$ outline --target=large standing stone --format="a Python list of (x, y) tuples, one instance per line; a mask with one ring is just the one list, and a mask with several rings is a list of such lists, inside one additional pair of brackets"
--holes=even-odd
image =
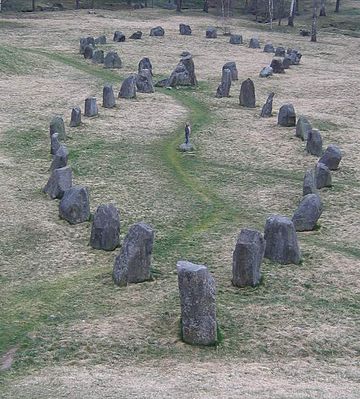
[(315, 178), (316, 188), (319, 189), (326, 187), (331, 187), (332, 185), (332, 181), (330, 169), (325, 165), (322, 163), (318, 162), (315, 168)]
[(72, 172), (69, 166), (64, 167), (53, 170), (49, 179), (46, 185), (43, 190), (46, 193), (53, 199), (58, 198), (63, 198), (64, 192), (70, 189), (72, 185)]
[(260, 48), (260, 44), (259, 39), (255, 38), (251, 38), (249, 44), (249, 48)]
[(118, 52), (112, 51), (111, 51), (107, 53), (104, 59), (104, 68), (110, 68), (117, 69), (122, 67), (122, 62), (117, 53)]
[(259, 76), (262, 77), (269, 77), (273, 75), (273, 71), (272, 67), (268, 66), (266, 67), (265, 67), (260, 71)]
[(60, 143), (58, 137), (58, 133), (55, 133), (50, 136), (50, 151), (51, 155), (55, 155), (58, 150), (60, 147)]
[(141, 59), (138, 65), (138, 72), (139, 74), (141, 70), (146, 69), (150, 71), (151, 73), (151, 75), (153, 75), (152, 70), (152, 65), (150, 59), (147, 57), (145, 57)]
[(322, 214), (323, 206), (322, 202), (318, 194), (306, 194), (301, 201), (292, 218), (296, 231), (310, 231), (314, 229), (318, 220)]
[(116, 103), (112, 85), (111, 85), (108, 84), (103, 87), (103, 107), (106, 108), (111, 108), (115, 107)]
[(231, 34), (229, 42), (231, 44), (237, 45), (239, 44), (243, 44), (243, 39), (242, 35), (235, 34)]
[(191, 27), (188, 25), (184, 24), (180, 24), (179, 27), (180, 36), (181, 35), (191, 35), (192, 33)]
[(142, 69), (136, 77), (136, 83), (137, 91), (141, 93), (151, 93), (155, 92), (152, 78), (151, 71), (147, 69)]
[(260, 116), (263, 117), (270, 117), (272, 116), (272, 112), (273, 98), (275, 94), (274, 92), (271, 92), (268, 97), (265, 104), (263, 105), (262, 110)]
[(50, 168), (51, 171), (67, 166), (68, 158), (68, 154), (69, 154), (66, 146), (64, 145), (60, 145), (59, 149), (57, 151), (53, 157), (53, 159)]
[(335, 145), (331, 144), (327, 148), (323, 155), (320, 159), (319, 162), (327, 166), (330, 170), (334, 170), (338, 169), (339, 164), (342, 158), (342, 156), (340, 148)]
[(214, 345), (217, 341), (216, 301), (216, 291), (215, 282), (205, 265), (194, 264), (186, 261), (179, 261), (177, 264), (178, 280), (181, 309), (181, 325), (182, 339), (187, 343), (194, 345)]
[(283, 264), (288, 264), (290, 263), (299, 264), (300, 260), (300, 252), (295, 229), (293, 222), (289, 218), (279, 215), (272, 215), (266, 219), (264, 236), (266, 243), (265, 253), (264, 256), (273, 261)]
[(142, 36), (142, 32), (141, 31), (137, 31), (133, 33), (129, 38), (129, 39), (140, 40)]
[(149, 280), (151, 279), (151, 273), (150, 269), (151, 263), (151, 256), (153, 247), (154, 235), (154, 230), (148, 225), (142, 222), (140, 222), (131, 226), (125, 239), (120, 254), (116, 257), (113, 270), (113, 279), (116, 285), (125, 286), (129, 283), (137, 283)]
[(90, 240), (90, 244), (92, 248), (104, 250), (111, 251), (118, 247), (120, 243), (119, 239), (120, 229), (120, 221), (118, 209), (114, 205), (110, 204), (103, 204), (98, 207), (94, 215), (93, 220)]
[(273, 58), (270, 65), (272, 68), (274, 73), (285, 73), (283, 64), (282, 59), (278, 58)]
[(78, 186), (74, 186), (65, 192), (60, 202), (59, 209), (59, 217), (67, 221), (71, 224), (76, 224), (84, 222), (89, 220), (90, 216), (90, 210), (88, 189), (86, 187)]
[(94, 51), (92, 59), (92, 62), (96, 64), (100, 64), (104, 63), (104, 51), (98, 49)]
[(169, 81), (168, 79), (167, 85), (171, 87), (182, 86), (195, 86), (197, 83), (195, 72), (195, 68), (193, 60), (191, 55), (187, 55), (189, 56), (182, 57), (179, 62), (175, 69), (170, 76)]
[(120, 31), (116, 31), (114, 32), (113, 41), (118, 42), (125, 42), (125, 35)]
[(98, 115), (98, 109), (96, 101), (96, 97), (89, 97), (85, 99), (85, 106), (84, 115), (90, 117), (92, 117)]
[(281, 105), (278, 116), (278, 124), (281, 126), (287, 127), (291, 127), (296, 125), (296, 116), (294, 108), (292, 104), (286, 104), (282, 106)]
[(232, 62), (228, 62), (223, 65), (222, 70), (229, 69), (231, 72), (231, 77), (232, 81), (238, 80), (238, 72), (236, 64), (234, 61), (230, 61)]
[(50, 127), (50, 136), (55, 133), (58, 133), (58, 136), (59, 140), (65, 140), (66, 138), (66, 134), (64, 121), (62, 117), (60, 116), (54, 116), (51, 121), (50, 124), (49, 129)]
[(132, 74), (124, 80), (122, 84), (119, 92), (118, 97), (121, 98), (129, 99), (136, 98), (136, 75)]
[(275, 57), (285, 57), (286, 51), (284, 47), (277, 47), (275, 51)]
[(247, 229), (242, 229), (237, 240), (234, 252), (233, 251), (232, 281), (233, 285), (240, 287), (251, 286), (256, 286), (260, 281), (261, 274), (260, 269), (265, 249), (265, 241), (261, 233), (255, 230)]
[(255, 108), (256, 99), (255, 98), (255, 89), (253, 81), (249, 78), (242, 82), (241, 86), (239, 99), (241, 107), (242, 106), (251, 108)]
[(317, 194), (318, 191), (317, 190), (315, 178), (315, 170), (313, 169), (308, 169), (305, 173), (304, 177), (303, 186), (303, 196), (305, 196), (309, 194)]
[(267, 43), (266, 45), (265, 43), (264, 49), (263, 51), (267, 53), (274, 53), (275, 51), (274, 47), (271, 43)]
[(80, 107), (74, 107), (72, 110), (71, 116), (70, 127), (76, 127), (81, 125), (81, 111)]
[(218, 87), (217, 89), (216, 96), (217, 98), (228, 97), (230, 96), (230, 91), (232, 79), (231, 78), (231, 71), (228, 69), (223, 69), (222, 74), (222, 79), (221, 83)]
[(102, 35), (96, 38), (95, 39), (95, 45), (98, 44), (102, 45), (105, 44), (106, 44), (106, 36), (104, 35)]
[(306, 117), (302, 116), (301, 115), (298, 119), (296, 126), (296, 134), (295, 132), (296, 137), (299, 137), (302, 141), (306, 141), (308, 136), (309, 131), (313, 130), (311, 124)]
[(152, 28), (150, 31), (150, 36), (164, 36), (165, 32), (163, 28), (160, 26), (159, 26)]
[(84, 50), (84, 54), (83, 54), (85, 59), (92, 59), (93, 57), (94, 51), (94, 47), (91, 45), (87, 45)]
[(309, 154), (319, 156), (323, 155), (322, 154), (322, 138), (320, 132), (316, 129), (311, 129), (308, 133), (306, 146), (306, 150)]
[(217, 32), (216, 28), (212, 27), (208, 27), (206, 31), (206, 38), (217, 38)]

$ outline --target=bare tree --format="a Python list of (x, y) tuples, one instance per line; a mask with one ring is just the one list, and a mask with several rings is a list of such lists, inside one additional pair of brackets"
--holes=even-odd
[(319, 16), (326, 16), (325, 1), (326, 0), (321, 0), (320, 5), (320, 11)]
[(274, 29), (273, 28), (273, 18), (274, 4), (273, 0), (269, 0), (268, 6), (269, 8), (269, 12), (270, 26), (270, 30)]
[(336, 0), (335, 13), (338, 13), (339, 12), (340, 0)]
[(288, 20), (288, 26), (294, 26), (294, 22), (295, 10), (295, 0), (291, 0), (289, 15)]
[(311, 42), (316, 42), (317, 40), (317, 4), (317, 0), (313, 0), (313, 10), (312, 23), (311, 38)]

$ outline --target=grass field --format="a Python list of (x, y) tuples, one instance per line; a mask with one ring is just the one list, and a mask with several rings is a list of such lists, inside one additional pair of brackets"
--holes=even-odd
[[(230, 19), (226, 23), (234, 33), (242, 33), (246, 43), (256, 35), (264, 45), (269, 40), (275, 45), (301, 48), (303, 63), (269, 79), (258, 78), (259, 71), (271, 61), (271, 55), (244, 46), (231, 46), (224, 35), (215, 40), (206, 40), (203, 33), (208, 25), (221, 25), (223, 21), (188, 10), (180, 16), (168, 11), (154, 9), (118, 12), (101, 10), (91, 16), (86, 11), (3, 15), (0, 20), (0, 211), (1, 309), (0, 330), (1, 378), (0, 397), (9, 398), (285, 398), (359, 398), (360, 274), (360, 172), (358, 90), (360, 85), (357, 38), (330, 31), (325, 22), (335, 19), (333, 13), (325, 21), (316, 44), (298, 35), (298, 28), (269, 31), (244, 19)], [(344, 152), (340, 170), (333, 172), (333, 187), (320, 192), (325, 207), (317, 231), (298, 234), (302, 255), (302, 264), (284, 266), (264, 260), (262, 284), (255, 288), (238, 289), (231, 285), (232, 252), (238, 232), (246, 227), (262, 230), (267, 216), (276, 212), (290, 217), (301, 199), (303, 174), (318, 159), (304, 153), (304, 144), (294, 137), (294, 128), (278, 128), (276, 114), (281, 104), (292, 102), (298, 115), (305, 115), (321, 131), (325, 145), (338, 144)], [(89, 187), (92, 213), (102, 203), (115, 203), (120, 210), (122, 240), (131, 224), (144, 219), (157, 230), (152, 264), (155, 281), (120, 288), (113, 285), (111, 273), (117, 251), (107, 254), (89, 247), (91, 223), (71, 226), (58, 218), (58, 202), (50, 200), (41, 192), (49, 176), (50, 150), (48, 127), (52, 115), (63, 115), (67, 125), (67, 145), (75, 182)], [(223, 340), (216, 348), (197, 348), (181, 343), (179, 332), (179, 303), (175, 265), (180, 258), (207, 265), (216, 280), (218, 320)], [(118, 100), (116, 109), (99, 108), (99, 118), (84, 118), (81, 128), (68, 128), (72, 106), (83, 105), (86, 96), (95, 95), (100, 106), (103, 83), (113, 83), (116, 94), (124, 77), (135, 71), (140, 58), (150, 56), (156, 80), (171, 73), (184, 49), (193, 53), (199, 85), (196, 89), (157, 89), (155, 94), (139, 94), (136, 100)], [(124, 64), (122, 69), (109, 71), (86, 60), (78, 53), (79, 37), (106, 34), (109, 43), (100, 48), (117, 50)], [(237, 62), (240, 80), (232, 85), (230, 98), (214, 98), (224, 62)], [(257, 108), (241, 109), (238, 100), (240, 83), (250, 76), (256, 86)], [(186, 154), (177, 151), (186, 121), (190, 121), (195, 152)], [(139, 29), (145, 33), (142, 41), (111, 42), (113, 31), (122, 30), (127, 36)], [(269, 92), (274, 90), (274, 118), (264, 119), (258, 116)], [(161, 24), (166, 30), (165, 38), (148, 37), (149, 29)], [(191, 24), (193, 36), (179, 36), (178, 25), (183, 22)], [(358, 2), (352, 2), (348, 10), (358, 10)]]

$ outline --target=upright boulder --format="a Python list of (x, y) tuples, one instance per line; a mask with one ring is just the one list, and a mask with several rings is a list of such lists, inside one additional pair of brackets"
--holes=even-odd
[(152, 28), (150, 31), (150, 36), (157, 36), (161, 37), (164, 36), (165, 32), (163, 28), (160, 26), (159, 26)]
[(137, 283), (146, 281), (151, 279), (151, 273), (150, 269), (151, 263), (151, 256), (153, 247), (154, 235), (154, 230), (148, 225), (142, 222), (140, 222), (131, 226), (122, 246), (120, 254), (116, 257), (113, 270), (113, 279), (115, 283), (120, 286), (125, 286), (129, 283)]
[(217, 38), (217, 32), (216, 28), (212, 27), (208, 27), (206, 30), (206, 38)]
[(265, 43), (264, 49), (263, 51), (267, 53), (274, 53), (275, 51), (274, 47), (271, 43), (267, 43), (266, 45)]
[(64, 192), (70, 189), (72, 185), (72, 172), (70, 166), (66, 166), (61, 168), (55, 169), (53, 170), (49, 179), (46, 185), (43, 190), (49, 197), (53, 199), (58, 198), (63, 198)]
[(283, 64), (282, 59), (278, 58), (273, 58), (271, 62), (270, 67), (273, 69), (273, 73), (277, 73), (275, 74), (281, 73), (285, 73)]
[(255, 108), (256, 104), (255, 93), (255, 89), (253, 81), (249, 78), (242, 82), (240, 92), (239, 99), (241, 107), (242, 106), (251, 108)]
[(112, 85), (108, 84), (105, 84), (103, 88), (103, 107), (106, 108), (111, 108), (115, 107), (116, 103)]
[(265, 248), (265, 241), (261, 233), (255, 230), (247, 229), (243, 229), (239, 234), (233, 254), (232, 279), (233, 285), (238, 287), (255, 286), (259, 284), (261, 276), (260, 269), (264, 254)]
[(317, 194), (317, 190), (315, 176), (315, 170), (313, 169), (308, 169), (305, 173), (303, 183), (303, 196), (305, 196), (309, 194)]
[(144, 57), (139, 61), (138, 68), (138, 72), (139, 74), (141, 70), (146, 69), (150, 71), (151, 75), (153, 75), (152, 70), (152, 65), (150, 59), (148, 57)]
[(296, 124), (296, 131), (295, 135), (303, 141), (306, 141), (308, 136), (308, 134), (312, 129), (311, 123), (310, 123), (306, 117), (302, 116), (300, 116)]
[(118, 42), (125, 42), (125, 38), (126, 39), (124, 34), (122, 34), (124, 33), (120, 31), (116, 31), (114, 32), (113, 41)]
[(136, 40), (140, 40), (142, 36), (142, 32), (141, 31), (137, 31), (133, 33), (129, 38), (130, 39)]
[(184, 24), (180, 24), (179, 27), (180, 36), (181, 35), (191, 35), (192, 33), (191, 27), (188, 25)]
[(323, 205), (319, 195), (315, 194), (306, 194), (301, 201), (298, 207), (295, 211), (292, 220), (296, 231), (311, 231), (315, 228), (316, 224), (322, 213)]
[(82, 186), (72, 186), (69, 190), (65, 191), (59, 205), (59, 217), (67, 221), (71, 224), (76, 224), (84, 222), (89, 220), (90, 216), (89, 194), (87, 188)]
[(306, 147), (306, 150), (309, 154), (317, 156), (321, 156), (322, 154), (322, 138), (320, 133), (317, 129), (313, 129), (308, 132)]
[(75, 107), (72, 109), (71, 116), (70, 127), (76, 127), (81, 125), (81, 111), (80, 107)]
[(289, 218), (279, 215), (272, 215), (266, 219), (264, 236), (266, 244), (264, 257), (281, 264), (291, 264), (289, 263), (299, 264), (300, 260), (300, 251), (295, 228), (293, 223)]
[(258, 38), (251, 38), (249, 44), (249, 48), (254, 48), (252, 49), (260, 48), (260, 43)]
[(268, 97), (265, 104), (263, 105), (262, 110), (260, 116), (263, 117), (271, 117), (272, 115), (272, 110), (273, 98), (275, 94), (274, 92), (271, 92)]
[(181, 86), (197, 86), (197, 81), (195, 73), (195, 66), (191, 55), (187, 55), (189, 56), (182, 57), (179, 62), (175, 69), (170, 76), (166, 85), (172, 87)]
[(50, 168), (51, 171), (67, 166), (68, 158), (68, 154), (69, 154), (66, 146), (61, 144), (57, 151), (53, 157), (53, 159)]
[(119, 92), (118, 97), (121, 98), (129, 99), (136, 98), (136, 75), (132, 74), (123, 81)]
[(98, 116), (98, 109), (96, 101), (96, 97), (89, 97), (85, 99), (85, 106), (84, 115), (88, 117)]
[(222, 74), (222, 79), (220, 84), (217, 89), (216, 96), (217, 98), (228, 97), (230, 96), (230, 91), (232, 79), (231, 78), (231, 71), (228, 69), (223, 69)]
[(54, 116), (51, 121), (50, 124), (49, 131), (50, 129), (50, 136), (55, 133), (58, 133), (58, 136), (59, 140), (65, 140), (66, 138), (66, 134), (64, 121), (62, 117), (60, 116)]
[(178, 281), (181, 309), (181, 333), (183, 341), (192, 345), (214, 345), (217, 341), (216, 301), (216, 291), (215, 282), (205, 265), (200, 265), (185, 261), (177, 262)]
[(117, 69), (122, 67), (122, 62), (120, 58), (117, 53), (118, 52), (113, 51), (109, 51), (106, 55), (104, 59), (104, 68), (111, 69)]
[(51, 155), (55, 155), (58, 150), (60, 147), (60, 142), (58, 138), (58, 133), (55, 133), (51, 135), (50, 138), (51, 143), (50, 144), (50, 151)]
[(318, 162), (315, 168), (315, 178), (316, 188), (319, 189), (326, 187), (331, 187), (332, 185), (332, 181), (330, 169), (325, 165), (322, 163)]
[(281, 126), (287, 127), (291, 127), (296, 125), (296, 114), (294, 108), (292, 104), (286, 104), (282, 106), (281, 107), (278, 114), (278, 124)]
[(136, 83), (137, 91), (141, 93), (152, 93), (155, 91), (154, 88), (151, 71), (147, 69), (142, 69), (138, 74), (136, 77)]
[(341, 162), (342, 156), (340, 148), (335, 145), (331, 144), (327, 148), (322, 157), (320, 158), (319, 163), (321, 163), (325, 165), (331, 170), (336, 170)]
[(236, 34), (231, 34), (230, 37), (229, 43), (232, 44), (236, 45), (243, 44), (243, 39), (242, 35)]
[(230, 61), (232, 62), (228, 62), (223, 65), (222, 70), (229, 69), (231, 73), (231, 77), (232, 81), (234, 81), (238, 80), (238, 72), (236, 64), (234, 61)]
[(98, 249), (107, 251), (111, 251), (118, 247), (120, 243), (119, 239), (120, 229), (120, 221), (118, 209), (114, 205), (110, 204), (103, 204), (98, 207), (94, 215), (93, 220), (91, 232), (90, 242), (91, 248)]

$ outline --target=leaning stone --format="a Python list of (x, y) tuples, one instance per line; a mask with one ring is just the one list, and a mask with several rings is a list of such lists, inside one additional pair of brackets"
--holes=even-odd
[(59, 209), (59, 217), (67, 221), (71, 224), (76, 224), (84, 222), (89, 220), (90, 216), (90, 210), (88, 189), (86, 187), (78, 186), (72, 186), (69, 190), (65, 191), (63, 196), (60, 202)]
[(92, 59), (92, 62), (96, 64), (100, 64), (104, 63), (104, 51), (98, 49), (94, 51)]
[(58, 150), (60, 147), (60, 143), (58, 137), (58, 133), (55, 133), (51, 135), (50, 138), (51, 143), (50, 144), (50, 151), (51, 155), (55, 155)]
[(296, 116), (294, 108), (292, 104), (286, 104), (282, 106), (281, 105), (278, 116), (278, 124), (281, 126), (287, 127), (291, 127), (296, 125)]
[(142, 32), (141, 31), (137, 31), (133, 33), (129, 38), (129, 39), (140, 40), (142, 36)]
[(151, 29), (150, 32), (150, 36), (164, 36), (165, 32), (163, 28), (161, 26), (157, 26), (157, 27)]
[(311, 129), (308, 133), (306, 146), (306, 150), (309, 154), (319, 156), (323, 155), (322, 154), (322, 138), (320, 132), (316, 129)]
[(212, 27), (208, 27), (206, 31), (206, 38), (217, 38), (217, 32), (216, 28)]
[(303, 196), (305, 196), (309, 194), (317, 194), (318, 191), (317, 190), (315, 178), (315, 170), (313, 169), (308, 169), (305, 173), (304, 177), (303, 186)]
[(269, 66), (272, 67), (274, 73), (285, 73), (282, 60), (279, 58), (274, 58)]
[(76, 127), (81, 125), (81, 109), (78, 107), (74, 107), (72, 110), (71, 116), (70, 127)]
[(179, 28), (180, 35), (191, 35), (192, 31), (190, 26), (185, 24), (181, 24), (180, 23)]
[(132, 74), (123, 81), (119, 92), (118, 97), (121, 98), (129, 99), (136, 98), (136, 75)]
[(331, 187), (332, 185), (332, 181), (330, 169), (325, 165), (322, 163), (318, 162), (315, 168), (315, 179), (316, 187), (317, 189), (321, 189), (325, 187)]
[(327, 166), (330, 170), (334, 170), (338, 169), (339, 163), (341, 162), (342, 156), (340, 148), (335, 145), (331, 144), (327, 148), (323, 155), (320, 159), (319, 162)]
[(91, 232), (90, 243), (91, 247), (95, 249), (99, 249), (107, 251), (111, 251), (118, 247), (120, 243), (119, 239), (120, 229), (120, 221), (118, 209), (114, 205), (110, 204), (103, 204), (98, 207), (94, 215), (93, 220)]
[(311, 231), (315, 228), (316, 224), (322, 213), (323, 205), (319, 195), (315, 194), (306, 194), (301, 201), (292, 218), (296, 231)]
[(312, 127), (310, 123), (306, 117), (302, 116), (301, 115), (298, 119), (296, 126), (296, 131), (295, 136), (300, 138), (302, 141), (306, 141), (308, 136), (308, 133), (311, 131)]
[(262, 108), (262, 110), (260, 116), (263, 117), (270, 117), (272, 116), (272, 112), (273, 98), (275, 94), (274, 92), (271, 92), (268, 97), (266, 101), (266, 102)]
[(140, 222), (131, 226), (124, 240), (120, 254), (116, 257), (113, 270), (113, 279), (115, 283), (120, 286), (125, 286), (129, 283), (140, 283), (151, 279), (151, 273), (150, 269), (151, 263), (151, 256), (153, 247), (154, 235), (154, 230), (148, 225), (142, 222)]
[(237, 68), (236, 63), (232, 61), (233, 62), (228, 62), (223, 65), (222, 70), (229, 69), (231, 72), (231, 77), (232, 81), (238, 80), (238, 72)]
[(285, 57), (286, 51), (284, 47), (277, 47), (275, 51), (275, 57)]
[(251, 38), (249, 44), (249, 48), (260, 48), (260, 44), (258, 39), (256, 38)]
[(118, 42), (125, 42), (125, 35), (120, 31), (116, 31), (114, 32), (113, 41)]
[(264, 236), (266, 244), (264, 257), (276, 262), (283, 264), (291, 264), (289, 263), (299, 264), (300, 260), (300, 252), (295, 229), (293, 222), (289, 218), (278, 215), (272, 215), (266, 220)]
[(260, 72), (259, 76), (262, 77), (269, 77), (273, 75), (273, 71), (272, 67), (268, 66), (266, 67), (264, 67)]
[(70, 189), (72, 185), (72, 172), (70, 166), (66, 166), (61, 168), (55, 169), (53, 170), (49, 179), (46, 185), (43, 190), (47, 194), (53, 199), (57, 198), (61, 199), (66, 191)]
[(151, 71), (147, 69), (142, 69), (136, 77), (136, 87), (138, 92), (143, 93), (151, 93), (155, 92), (152, 78)]
[(232, 79), (231, 78), (231, 71), (228, 69), (223, 69), (222, 74), (222, 79), (221, 83), (218, 87), (217, 89), (216, 96), (217, 98), (228, 97), (230, 96), (230, 91)]
[(237, 45), (239, 44), (243, 44), (243, 39), (242, 35), (235, 34), (231, 34), (229, 42), (231, 44)]
[(183, 143), (179, 146), (179, 150), (182, 152), (190, 152), (195, 150), (195, 147), (190, 143)]
[(118, 52), (112, 51), (111, 51), (107, 53), (104, 59), (104, 68), (112, 68), (117, 69), (122, 67), (122, 62), (117, 53)]
[(274, 47), (271, 43), (267, 43), (266, 45), (265, 43), (264, 49), (263, 51), (267, 53), (274, 53), (275, 51)]
[(111, 85), (108, 84), (103, 87), (103, 107), (106, 108), (111, 108), (115, 107), (116, 103), (112, 85)]
[(96, 97), (89, 97), (85, 99), (85, 106), (84, 115), (88, 117), (92, 117), (98, 115), (98, 108), (96, 102)]
[(241, 107), (242, 106), (251, 108), (255, 108), (256, 99), (255, 98), (255, 89), (253, 81), (249, 78), (248, 79), (242, 82), (240, 92), (239, 99)]
[(102, 35), (96, 38), (95, 39), (95, 45), (98, 44), (102, 44), (100, 45), (106, 44), (106, 36), (104, 35)]
[(216, 291), (215, 282), (205, 265), (194, 264), (186, 261), (177, 262), (178, 281), (181, 309), (181, 333), (183, 341), (192, 345), (214, 345), (217, 341), (216, 301)]
[(66, 134), (64, 121), (62, 117), (60, 116), (54, 116), (51, 121), (50, 124), (49, 128), (50, 130), (50, 136), (55, 133), (58, 133), (58, 136), (59, 140), (65, 140), (66, 138)]
[(265, 248), (265, 241), (261, 233), (255, 230), (247, 229), (243, 229), (239, 234), (233, 254), (232, 279), (233, 285), (238, 287), (255, 286), (259, 284), (261, 275), (260, 269), (264, 254)]
[(61, 144), (59, 148), (53, 157), (53, 159), (50, 168), (51, 171), (67, 166), (68, 158), (68, 154), (69, 154), (66, 146)]
[(147, 57), (145, 57), (141, 59), (138, 65), (138, 72), (139, 74), (141, 70), (146, 69), (150, 71), (151, 75), (153, 75), (152, 70), (152, 65), (150, 59)]
[(93, 57), (94, 52), (94, 48), (90, 45), (87, 45), (84, 50), (84, 58), (87, 59), (92, 59)]

